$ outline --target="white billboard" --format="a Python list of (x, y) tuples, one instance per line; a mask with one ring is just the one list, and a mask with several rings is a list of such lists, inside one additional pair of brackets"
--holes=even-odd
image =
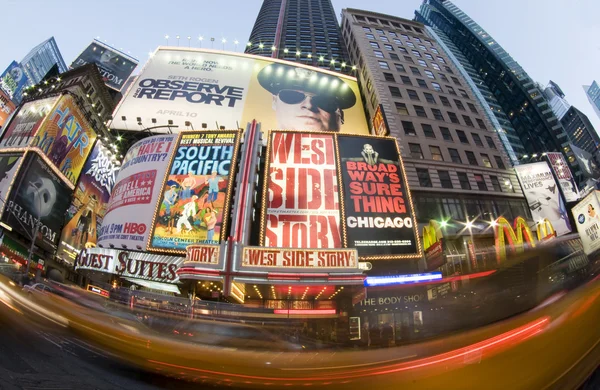
[(345, 75), (290, 62), (249, 55), (201, 49), (160, 47), (151, 57), (115, 111), (109, 127), (117, 129), (139, 128), (138, 121), (143, 127), (176, 126), (175, 130), (200, 129), (204, 123), (210, 128), (224, 126), (228, 129), (236, 129), (255, 119), (261, 122), (263, 131), (270, 129), (328, 131), (368, 135), (369, 131), (360, 96), (356, 79)]
[(561, 152), (549, 152), (547, 156), (557, 178), (567, 202), (573, 202), (579, 200), (579, 192), (575, 180), (567, 163)]
[(533, 219), (537, 222), (547, 218), (551, 222), (558, 236), (569, 233), (571, 229), (566, 208), (557, 184), (554, 178), (549, 165), (545, 162), (534, 163), (516, 166), (515, 170), (528, 203)]
[(134, 144), (129, 150), (126, 155), (116, 180), (102, 225), (98, 231), (98, 245), (105, 247), (112, 245), (118, 248), (145, 250), (148, 236), (151, 229), (156, 204), (161, 193), (163, 179), (166, 173), (172, 152), (177, 144), (177, 135), (161, 135), (146, 138)]
[(600, 249), (600, 204), (598, 199), (599, 191), (593, 191), (580, 202), (572, 208), (572, 213), (575, 220), (577, 230), (580, 236), (585, 253), (588, 254)]

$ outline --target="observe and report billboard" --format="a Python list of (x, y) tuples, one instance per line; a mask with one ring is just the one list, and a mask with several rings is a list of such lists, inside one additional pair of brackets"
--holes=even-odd
[(356, 78), (300, 64), (250, 55), (200, 49), (159, 47), (151, 57), (116, 109), (109, 127), (117, 129), (131, 129), (131, 123), (139, 117), (145, 127), (161, 125), (167, 125), (169, 120), (180, 129), (198, 129), (205, 123), (212, 127), (217, 124), (226, 128), (239, 128), (254, 119), (260, 121), (263, 129), (279, 129), (305, 131), (328, 131), (369, 135), (369, 129), (360, 96)]
[(356, 248), (360, 260), (387, 260), (422, 257), (411, 197), (396, 141), (392, 138), (309, 132), (272, 131), (269, 137), (264, 185), (260, 240), (261, 245), (268, 247), (299, 248), (313, 249)]

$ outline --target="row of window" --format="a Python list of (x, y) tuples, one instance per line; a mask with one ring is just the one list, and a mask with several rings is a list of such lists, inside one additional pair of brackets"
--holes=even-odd
[[(393, 43), (397, 45), (405, 45), (411, 48), (417, 48), (417, 47), (421, 50), (425, 51), (430, 51), (435, 54), (439, 54), (439, 51), (434, 47), (433, 47), (431, 43), (429, 48), (424, 45), (420, 43), (416, 45), (409, 41), (403, 42), (398, 38), (394, 38), (390, 41), (386, 36), (378, 36), (380, 41), (384, 42), (384, 47), (389, 48), (388, 50), (392, 51), (393, 49), (389, 43)], [(365, 37), (370, 40), (375, 40), (378, 38), (374, 35), (370, 33), (366, 33)], [(402, 34), (405, 40), (411, 39), (407, 36)], [(371, 42), (372, 47), (379, 47), (374, 45), (377, 42)], [(420, 38), (414, 38), (416, 41), (421, 42)], [(406, 49), (400, 47), (397, 49)], [(392, 36), (397, 36), (396, 34)]]
[[(392, 97), (401, 98), (403, 97), (399, 88), (395, 86), (388, 86), (390, 93)], [(435, 98), (431, 93), (423, 92), (423, 95), (428, 103), (434, 104), (438, 104)], [(417, 92), (418, 91), (406, 89), (407, 92), (412, 101), (413, 100), (421, 101)], [(438, 96), (441, 102), (444, 106), (452, 108), (450, 101), (446, 96)], [(467, 111), (462, 101), (457, 99), (453, 99), (457, 109), (463, 111)], [(467, 106), (472, 113), (479, 114), (477, 109), (473, 103), (466, 102)], [(440, 111), (436, 109), (432, 109), (435, 118), (439, 120), (444, 120), (444, 119)], [(404, 84), (409, 85), (413, 85), (410, 79), (404, 80), (405, 76), (401, 76)], [(418, 85), (424, 84), (424, 80), (417, 79)], [(485, 129), (485, 125), (481, 128)]]
[[(456, 96), (460, 94), (463, 98), (470, 99), (469, 95), (467, 94), (466, 90), (458, 88), (458, 93), (452, 86), (445, 84), (445, 91), (440, 84), (430, 80), (431, 88), (429, 88), (427, 82), (423, 79), (417, 79), (417, 83), (419, 87), (436, 91), (436, 92), (445, 93)], [(393, 73), (383, 72), (384, 79), (389, 82), (396, 83), (397, 81)], [(400, 81), (405, 85), (414, 86), (411, 80), (408, 76), (400, 75)], [(421, 73), (415, 67), (414, 75), (418, 75), (422, 77)], [(425, 73), (428, 78), (430, 78), (429, 74)], [(419, 100), (418, 96), (413, 100)]]
[[(398, 29), (403, 29), (407, 31), (413, 31), (420, 34), (424, 34), (423, 33), (422, 29), (402, 23), (399, 23), (382, 19), (378, 19), (370, 17), (366, 17), (359, 15), (354, 15), (356, 22), (367, 22), (375, 24), (380, 24), (386, 26), (394, 27)], [(385, 33), (384, 30), (375, 28), (378, 33), (381, 32), (382, 36)], [(363, 26), (364, 31), (368, 31), (365, 29), (371, 30), (369, 27)], [(395, 32), (389, 31), (390, 34), (395, 34)]]
[[(441, 68), (438, 64), (434, 62), (433, 57), (430, 58), (426, 56), (432, 62), (428, 64), (425, 60), (420, 59), (416, 60), (419, 65), (425, 68), (429, 68), (430, 67), (437, 71), (441, 72)], [(376, 50), (372, 50), (376, 58), (386, 59), (383, 52)], [(412, 57), (408, 55), (404, 55), (403, 58), (404, 62), (415, 64), (415, 62)], [(388, 53), (391, 60), (401, 61), (400, 57), (394, 53)], [(450, 74), (454, 74), (453, 70), (448, 66), (444, 64), (444, 70)], [(403, 66), (402, 64), (395, 63), (394, 65), (398, 71), (406, 72), (402, 70)], [(445, 74), (441, 73), (440, 72), (439, 77), (444, 81), (449, 82)], [(461, 85), (460, 82), (457, 82), (458, 85)]]
[[(406, 104), (401, 102), (394, 102), (395, 104), (396, 112), (400, 115), (405, 116), (409, 116), (411, 115)], [(413, 105), (414, 113), (416, 116), (424, 118), (431, 119), (427, 112), (425, 107), (418, 105)], [(435, 108), (430, 108), (433, 118), (434, 119), (439, 121), (448, 122), (440, 110)], [(460, 125), (461, 123), (456, 113), (449, 111), (445, 112), (449, 118), (449, 122)], [(462, 114), (462, 118), (465, 125), (469, 127), (476, 128), (471, 118), (467, 115)], [(407, 126), (404, 129), (406, 135), (416, 135), (413, 130), (412, 122), (407, 122)], [(408, 95), (411, 100), (420, 100), (418, 97), (417, 92), (413, 90), (407, 90)], [(481, 118), (474, 118), (477, 122), (478, 126), (481, 130), (488, 130)], [(392, 96), (397, 97), (402, 97), (398, 90), (391, 90)]]
[[(409, 143), (409, 150), (411, 158), (416, 159), (425, 159), (421, 145), (414, 143)], [(429, 150), (432, 160), (441, 161), (446, 161), (443, 155), (441, 147), (432, 145), (429, 145)], [(452, 148), (448, 148), (448, 154), (452, 162), (460, 164), (463, 164), (463, 159), (460, 154), (459, 150)], [(464, 151), (465, 155), (470, 165), (480, 166), (478, 161), (474, 152), (470, 151)], [(479, 154), (484, 167), (493, 168), (489, 155), (485, 153), (481, 153)], [(502, 169), (506, 168), (501, 157), (497, 155), (493, 155), (497, 168)]]
[[(514, 192), (514, 187), (510, 184), (510, 180), (506, 178), (497, 178), (499, 176), (491, 175), (489, 177), (494, 192)], [(433, 187), (430, 175), (430, 170), (426, 168), (416, 168), (419, 184), (422, 187)], [(438, 176), (440, 180), (442, 188), (448, 189), (452, 189), (454, 188), (451, 177), (451, 172), (444, 170), (437, 170)], [(473, 190), (467, 172), (455, 172), (458, 178), (460, 184), (460, 188), (464, 190)], [(489, 191), (484, 177), (482, 174), (473, 174), (473, 178), (479, 191)], [(500, 184), (502, 179), (504, 186)]]
[[(382, 60), (378, 60), (379, 68), (386, 70), (392, 70), (388, 62)], [(435, 74), (431, 71), (427, 69), (422, 70), (428, 78), (433, 80), (437, 80)], [(422, 76), (421, 72), (419, 68), (413, 66), (409, 66), (410, 71), (413, 75)], [(401, 64), (395, 63), (394, 66), (396, 71), (406, 73), (406, 67)], [(458, 78), (451, 75), (450, 77), (455, 85), (462, 86), (462, 84)], [(439, 73), (438, 76), (441, 80), (447, 82), (451, 82), (446, 75), (442, 73)], [(418, 60), (419, 64), (426, 68), (428, 67), (426, 62), (424, 60)], [(460, 94), (467, 97), (466, 91), (459, 89)], [(448, 86), (452, 94), (456, 94), (453, 90), (453, 88)], [(435, 69), (441, 71), (438, 65)], [(421, 65), (421, 61), (424, 63)]]

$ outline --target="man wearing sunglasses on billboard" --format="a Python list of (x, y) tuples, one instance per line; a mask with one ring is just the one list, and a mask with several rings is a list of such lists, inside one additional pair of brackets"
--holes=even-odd
[(262, 69), (258, 75), (258, 80), (261, 86), (273, 94), (272, 107), (276, 114), (278, 129), (289, 130), (340, 131), (341, 126), (344, 122), (344, 114), (343, 110), (352, 107), (356, 102), (356, 96), (349, 86), (341, 79), (333, 75), (318, 72), (305, 68), (281, 64), (272, 64)]

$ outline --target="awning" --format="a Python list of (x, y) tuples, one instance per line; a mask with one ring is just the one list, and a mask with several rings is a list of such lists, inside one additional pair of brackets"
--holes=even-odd
[(172, 284), (157, 282), (142, 279), (130, 278), (122, 278), (130, 282), (150, 289), (159, 290), (170, 292), (178, 294), (181, 294), (179, 289), (176, 285)]

